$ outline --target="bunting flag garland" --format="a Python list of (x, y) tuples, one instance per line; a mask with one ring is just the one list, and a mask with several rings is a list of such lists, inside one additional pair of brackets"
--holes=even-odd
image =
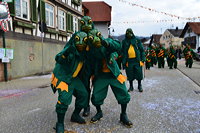
[[(111, 23), (116, 24), (135, 24), (138, 23), (136, 24), (141, 23), (161, 23), (174, 22), (184, 22), (180, 20), (167, 19), (169, 20), (158, 20), (144, 21), (130, 21), (116, 22), (114, 21)], [(185, 21), (187, 21), (186, 19)]]
[(176, 15), (168, 13), (161, 11), (156, 10), (152, 8), (147, 7), (134, 3), (129, 2), (125, 0), (118, 0), (121, 2), (128, 4), (132, 6), (136, 6), (147, 10), (153, 12), (157, 13), (161, 13), (161, 14), (165, 15), (179, 19), (189, 20), (193, 20), (200, 19), (200, 16), (196, 17), (183, 17)]

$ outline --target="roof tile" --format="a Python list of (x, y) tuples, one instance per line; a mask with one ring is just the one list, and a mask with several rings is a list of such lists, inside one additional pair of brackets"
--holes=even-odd
[(98, 1), (94, 2), (83, 2), (83, 5), (88, 9), (88, 13), (87, 11), (86, 15), (91, 17), (94, 22), (96, 21), (99, 22), (110, 22), (111, 20), (111, 13), (112, 7), (103, 1)]

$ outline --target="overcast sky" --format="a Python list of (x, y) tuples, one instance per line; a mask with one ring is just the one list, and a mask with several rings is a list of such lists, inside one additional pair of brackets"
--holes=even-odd
[[(136, 36), (149, 36), (153, 34), (161, 34), (167, 29), (171, 29), (176, 27), (183, 28), (188, 20), (180, 19), (175, 18), (177, 17), (171, 17), (162, 13), (156, 13), (140, 7), (129, 5), (129, 3), (128, 2), (139, 5), (153, 9), (154, 9), (160, 12), (169, 13), (177, 16), (184, 17), (200, 17), (200, 4), (200, 0), (125, 0), (123, 1), (128, 1), (126, 3), (121, 0), (102, 0), (104, 1), (111, 6), (112, 6), (112, 20), (111, 25), (110, 27), (114, 28), (114, 35), (119, 35), (124, 34), (127, 28), (132, 28)], [(170, 20), (172, 19), (174, 21), (170, 22), (156, 22), (154, 21), (161, 20)], [(83, 2), (88, 1), (103, 1), (101, 0), (83, 0)], [(200, 18), (199, 18), (194, 21), (200, 21)], [(138, 21), (142, 21), (142, 23), (138, 23)]]

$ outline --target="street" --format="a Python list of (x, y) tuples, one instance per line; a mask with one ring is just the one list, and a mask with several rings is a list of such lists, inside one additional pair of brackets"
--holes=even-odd
[[(70, 122), (70, 118), (74, 107), (74, 99), (67, 112), (65, 118), (65, 129), (79, 133), (200, 133), (200, 88), (198, 84), (199, 76), (194, 76), (200, 73), (200, 64), (195, 64), (193, 69), (185, 68), (183, 60), (179, 62), (178, 68), (181, 70), (175, 69), (171, 70), (165, 65), (165, 69), (159, 69), (155, 66), (149, 70), (145, 70), (145, 78), (142, 82), (144, 91), (141, 94), (137, 89), (137, 81), (134, 82), (134, 91), (130, 92), (131, 98), (127, 111), (129, 118), (133, 123), (133, 128), (126, 128), (119, 123), (119, 118), (121, 110), (111, 90), (109, 90), (109, 93), (102, 108), (104, 114), (103, 119), (95, 124), (91, 124), (90, 121), (91, 117), (95, 115), (96, 111), (93, 105), (91, 103), (91, 112), (89, 117), (86, 117), (87, 124), (83, 125)], [(13, 80), (6, 83), (4, 82), (0, 83), (0, 133), (53, 133), (56, 131), (52, 128), (55, 126), (56, 120), (55, 105), (57, 101), (57, 94), (53, 94), (49, 85), (50, 79), (50, 75), (41, 76), (29, 78), (25, 78)], [(194, 70), (195, 70), (191, 77), (188, 77), (181, 72), (188, 72)], [(126, 83), (128, 89), (129, 87), (128, 80)]]

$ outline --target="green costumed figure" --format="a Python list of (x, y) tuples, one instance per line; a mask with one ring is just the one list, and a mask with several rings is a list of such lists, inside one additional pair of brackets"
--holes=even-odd
[(158, 63), (158, 68), (162, 68), (160, 67), (164, 68), (165, 64), (165, 60), (164, 60), (166, 56), (166, 49), (161, 45), (163, 44), (159, 44), (159, 46), (156, 51)]
[(88, 93), (82, 82), (79, 78), (78, 75), (84, 63), (85, 59), (84, 60), (87, 38), (87, 34), (83, 32), (78, 32), (74, 34), (73, 35), (62, 51), (56, 55), (55, 60), (56, 60), (56, 64), (52, 74), (51, 87), (55, 94), (56, 90), (58, 93), (58, 100), (56, 106), (57, 118), (56, 129), (56, 133), (64, 133), (64, 120), (65, 114), (72, 100), (72, 96), (73, 94), (76, 98), (75, 105), (75, 109), (71, 117), (71, 122), (76, 122), (82, 124), (86, 123), (85, 121), (79, 114), (82, 109), (83, 108), (87, 106), (88, 97)]
[(149, 48), (149, 49), (151, 56), (151, 64), (152, 68), (154, 64), (155, 66), (157, 63), (156, 50), (154, 46), (152, 44)]
[(190, 45), (186, 45), (186, 47), (183, 51), (185, 58), (185, 63), (186, 67), (192, 68), (193, 62), (193, 58), (195, 57), (195, 53), (194, 52), (191, 48)]
[(123, 68), (125, 68), (126, 72), (126, 74), (128, 78), (130, 85), (129, 91), (133, 91), (134, 89), (133, 84), (133, 80), (135, 80), (135, 78), (138, 82), (138, 88), (141, 93), (143, 91), (141, 81), (143, 78), (143, 71), (142, 67), (144, 66), (145, 58), (145, 54), (143, 46), (141, 42), (138, 38), (136, 38), (131, 28), (128, 28), (126, 31), (125, 38), (122, 42), (122, 53), (123, 55), (122, 60)]
[(170, 52), (170, 48), (168, 48), (166, 50), (167, 56), (166, 57), (167, 65), (169, 68), (169, 54), (168, 53)]
[[(90, 49), (89, 51), (90, 47), (91, 46), (87, 45), (86, 54), (86, 61), (83, 67), (83, 69), (80, 75), (80, 78), (83, 82), (87, 90), (89, 95), (88, 96), (88, 103), (86, 108), (84, 108), (83, 115), (84, 117), (89, 116), (90, 110), (90, 104), (89, 106), (90, 101), (91, 89), (90, 80), (92, 76), (93, 74), (94, 76), (94, 65), (93, 67), (94, 58), (92, 58), (92, 55)], [(91, 17), (87, 16), (84, 16), (80, 21), (80, 27), (81, 31), (82, 31), (88, 34), (93, 28), (94, 30), (94, 25), (92, 20)]]
[(168, 54), (168, 61), (169, 69), (173, 69), (173, 66), (176, 70), (177, 66), (177, 61), (176, 52), (173, 46), (170, 46), (170, 48)]
[(128, 118), (126, 111), (127, 105), (130, 100), (130, 95), (129, 95), (126, 87), (125, 84), (126, 77), (121, 74), (120, 70), (116, 61), (117, 56), (117, 52), (120, 48), (121, 50), (121, 45), (119, 41), (113, 40), (109, 38), (105, 39), (103, 38), (101, 34), (97, 29), (94, 29), (89, 32), (89, 40), (92, 45), (90, 49), (93, 54), (93, 56), (92, 56), (95, 60), (94, 65), (95, 63), (95, 73), (93, 81), (93, 89), (92, 98), (91, 100), (94, 106), (96, 107), (97, 111), (96, 115), (92, 117), (91, 122), (91, 123), (95, 123), (100, 120), (103, 116), (102, 110), (101, 109), (101, 105), (103, 104), (106, 97), (107, 95), (109, 85), (110, 86), (119, 104), (121, 104), (121, 107), (120, 122), (127, 127), (132, 127), (132, 123)]
[(152, 62), (152, 58), (151, 55), (152, 55), (149, 50), (146, 50), (145, 52), (146, 62), (145, 63), (146, 69), (150, 70), (150, 66), (151, 67), (153, 63), (150, 62)]

